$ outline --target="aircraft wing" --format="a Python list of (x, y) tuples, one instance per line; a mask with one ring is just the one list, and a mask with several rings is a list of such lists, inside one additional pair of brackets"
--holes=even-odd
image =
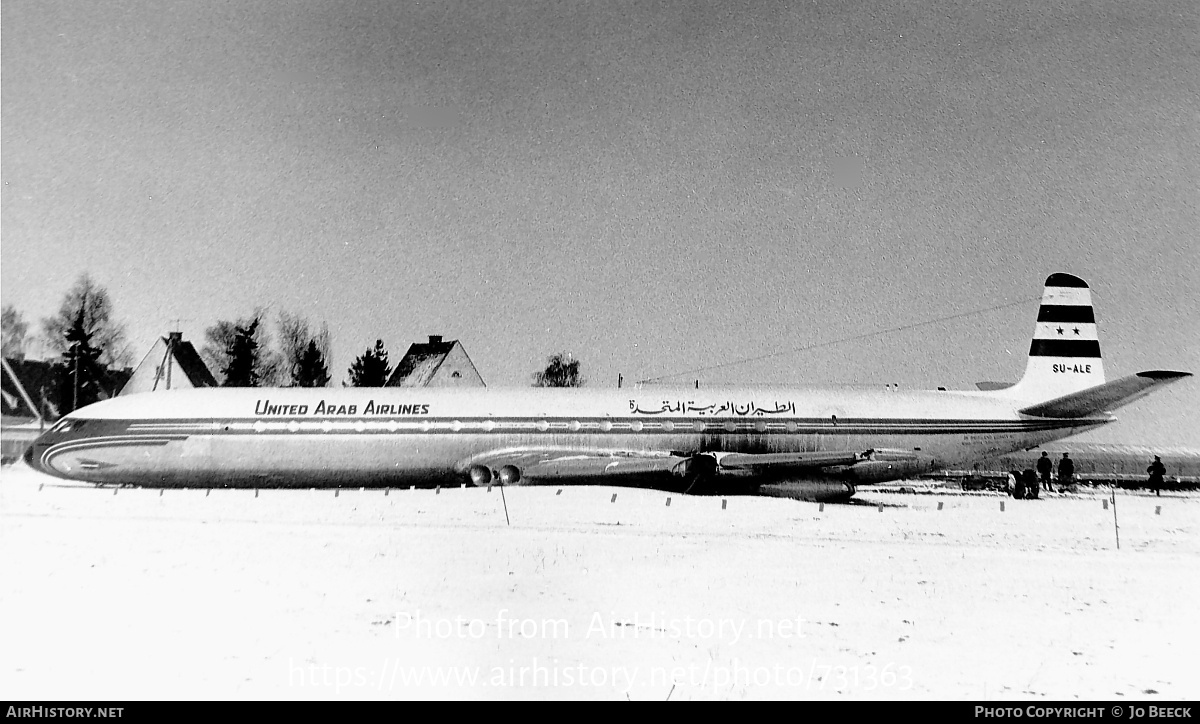
[(761, 470), (791, 468), (805, 468), (810, 469), (841, 465), (850, 465), (867, 458), (869, 452), (834, 451), (828, 452), (769, 453), (761, 454), (734, 453), (716, 454), (720, 468)]
[(1190, 373), (1170, 371), (1146, 371), (1021, 409), (1019, 413), (1044, 417), (1075, 419), (1108, 411), (1125, 405), (1148, 394), (1157, 386), (1171, 383), (1190, 376)]
[(549, 480), (560, 478), (585, 478), (661, 472), (682, 474), (691, 459), (689, 455), (651, 451), (647, 452), (610, 449), (526, 448), (514, 448), (488, 452), (463, 460), (457, 467), (464, 471), (480, 466), (496, 471), (510, 465), (518, 469), (522, 478)]
[(519, 471), (518, 479), (534, 482), (548, 482), (560, 479), (604, 478), (613, 476), (666, 473), (682, 477), (691, 473), (714, 473), (720, 470), (758, 472), (821, 468), (852, 464), (873, 457), (875, 451), (856, 452), (852, 451), (780, 453), (700, 453), (581, 449), (529, 448), (515, 448), (483, 453), (461, 461), (457, 467), (464, 472), (481, 467), (497, 472), (510, 465)]

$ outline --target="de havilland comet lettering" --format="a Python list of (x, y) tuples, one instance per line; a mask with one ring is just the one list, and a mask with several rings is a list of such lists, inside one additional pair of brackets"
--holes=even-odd
[(1080, 278), (1058, 272), (1047, 279), (1024, 375), (1014, 386), (983, 391), (781, 388), (647, 390), (362, 388), (326, 389), (209, 388), (143, 393), (96, 403), (64, 417), (30, 447), (25, 458), (32, 467), (54, 476), (93, 483), (156, 486), (344, 486), (601, 484), (649, 487), (695, 493), (758, 494), (814, 500), (846, 499), (861, 485), (899, 479), (1039, 445), (1112, 422), (1111, 411), (1189, 373), (1149, 370), (1106, 383), (1089, 287)]

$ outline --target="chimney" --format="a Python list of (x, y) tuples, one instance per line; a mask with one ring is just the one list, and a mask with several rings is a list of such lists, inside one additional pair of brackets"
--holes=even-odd
[(441, 335), (429, 335), (429, 344), (434, 345), (441, 344), (443, 339)]

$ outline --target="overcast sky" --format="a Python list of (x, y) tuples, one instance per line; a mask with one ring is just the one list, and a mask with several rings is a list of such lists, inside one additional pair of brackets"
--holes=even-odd
[[(1146, 369), (1200, 369), (1200, 246), (1200, 5), (1193, 0), (1143, 2), (566, 2), (234, 2), (5, 0), (2, 6), (2, 297), (37, 325), (84, 270), (107, 286), (139, 359), (178, 320), (185, 337), (200, 342), (207, 326), (266, 305), (330, 323), (335, 384), (355, 356), (382, 337), (397, 361), (410, 343), (433, 333), (460, 340), (490, 386), (525, 385), (553, 351), (572, 351), (594, 387), (720, 364), (1025, 300), (1024, 304), (895, 333), (675, 378), (678, 382), (857, 383), (970, 388), (976, 380), (1014, 380), (1022, 373), (1044, 278), (1057, 270), (1082, 276), (1093, 288), (1108, 378)], [(1118, 423), (1079, 439), (1200, 447), (1200, 384), (1192, 380), (1135, 404)]]

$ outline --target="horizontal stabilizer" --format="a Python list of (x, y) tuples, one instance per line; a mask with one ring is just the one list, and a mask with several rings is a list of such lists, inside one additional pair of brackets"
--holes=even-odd
[(1019, 413), (1043, 417), (1073, 419), (1081, 418), (1119, 408), (1150, 393), (1156, 387), (1190, 377), (1191, 373), (1171, 371), (1145, 371), (1114, 381), (1069, 394), (1035, 405), (1021, 409)]

